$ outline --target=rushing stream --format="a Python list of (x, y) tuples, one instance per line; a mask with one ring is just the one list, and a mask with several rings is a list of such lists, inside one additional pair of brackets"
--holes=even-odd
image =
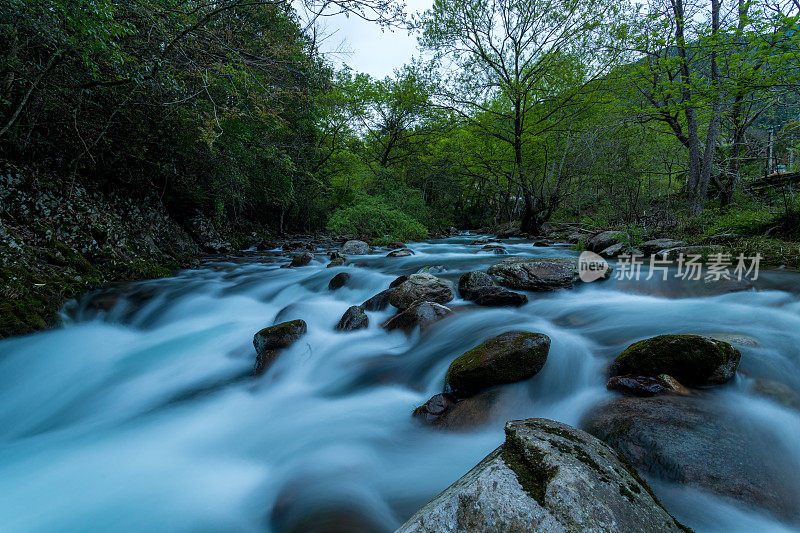
[[(532, 301), (519, 308), (479, 308), (458, 298), (450, 304), (456, 312), (421, 333), (384, 332), (379, 326), (393, 311), (370, 312), (370, 328), (348, 334), (333, 331), (343, 311), (385, 289), (394, 278), (432, 264), (447, 269), (439, 275), (455, 282), (464, 271), (486, 268), (504, 257), (479, 253), (467, 244), (475, 235), (411, 244), (416, 256), (385, 258), (386, 252), (349, 258), (345, 266), (326, 269), (327, 257), (320, 251), (309, 267), (280, 269), (288, 260), (276, 251), (211, 262), (167, 279), (114, 287), (67, 307), (66, 327), (0, 343), (0, 531), (314, 531), (308, 524), (336, 523), (353, 531), (391, 531), (501, 443), (505, 420), (543, 416), (577, 426), (589, 408), (615, 395), (605, 389), (604, 366), (632, 341), (662, 333), (727, 332), (754, 337), (761, 345), (739, 347), (743, 355), (739, 374), (731, 383), (707, 392), (707, 399), (745, 418), (777, 444), (763, 452), (789, 472), (800, 471), (800, 414), (749, 392), (754, 378), (772, 378), (800, 391), (800, 273), (762, 271), (755, 291), (726, 292), (704, 282), (607, 280), (551, 293), (528, 293)], [(452, 359), (488, 338), (514, 328), (542, 332), (553, 339), (545, 369), (529, 381), (503, 387), (489, 423), (471, 431), (454, 432), (428, 428), (410, 416), (413, 409), (441, 390), (445, 372)], [(793, 529), (764, 512), (695, 489), (657, 482), (652, 485), (667, 508), (697, 531), (757, 531)], [(265, 326), (296, 317), (308, 322), (308, 335), (283, 353), (265, 375), (250, 377), (254, 361), (253, 333)], [(537, 248), (523, 240), (505, 240), (509, 254), (529, 257), (576, 255), (566, 247)], [(330, 277), (343, 270), (354, 274), (346, 287), (328, 291)]]

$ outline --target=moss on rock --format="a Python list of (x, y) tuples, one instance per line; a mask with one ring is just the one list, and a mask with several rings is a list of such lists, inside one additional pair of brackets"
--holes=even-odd
[(307, 325), (305, 321), (301, 319), (296, 319), (271, 326), (263, 329), (256, 333), (253, 341), (257, 354), (267, 350), (277, 350), (286, 348), (290, 346), (302, 337), (307, 331)]
[(459, 357), (451, 363), (446, 376), (446, 387), (458, 394), (468, 396), (497, 385), (515, 382), (531, 378), (542, 369), (546, 361), (550, 346), (550, 338), (545, 334), (520, 331), (510, 331), (488, 340)]
[(634, 343), (619, 355), (611, 365), (609, 373), (613, 376), (631, 374), (656, 377), (661, 374), (668, 374), (675, 377), (682, 383), (693, 385), (709, 385), (726, 383), (734, 376), (741, 357), (740, 352), (725, 342), (696, 335), (661, 335)]

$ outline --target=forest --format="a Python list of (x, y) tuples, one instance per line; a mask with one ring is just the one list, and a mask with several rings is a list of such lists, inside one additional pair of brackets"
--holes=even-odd
[[(611, 0), (504, 0), (436, 1), (425, 13), (407, 14), (398, 3), (379, 0), (328, 0), (316, 5), (278, 1), (94, 0), (12, 0), (0, 6), (0, 80), (0, 148), (4, 159), (56, 171), (66, 180), (77, 179), (91, 189), (155, 195), (178, 220), (200, 211), (217, 224), (262, 225), (276, 233), (326, 230), (388, 240), (416, 238), (448, 227), (475, 228), (520, 221), (522, 232), (536, 234), (547, 221), (571, 221), (595, 225), (696, 232), (775, 226), (794, 232), (795, 198), (782, 192), (755, 196), (747, 183), (775, 172), (796, 170), (794, 154), (798, 146), (798, 64), (797, 5), (779, 0), (699, 3), (686, 0), (635, 5)], [(420, 56), (383, 80), (328, 61), (318, 48), (316, 26), (329, 12), (345, 12), (390, 27), (411, 28), (419, 34)]]
[[(731, 247), (732, 253), (761, 254), (770, 265), (799, 267), (800, 205), (792, 187), (800, 170), (800, 123), (798, 6), (794, 0), (652, 1), (640, 4), (610, 0), (438, 0), (419, 13), (389, 0), (11, 0), (0, 5), (0, 273), (7, 286), (0, 314), (13, 331), (28, 331), (45, 325), (38, 315), (53, 313), (63, 301), (104, 282), (162, 276), (200, 251), (217, 254), (300, 233), (348, 236), (381, 245), (475, 228), (537, 237), (551, 224), (571, 224), (584, 231), (620, 230), (629, 246), (657, 236)], [(335, 16), (361, 19), (389, 31), (410, 32), (419, 40), (417, 54), (382, 80), (348, 67), (346, 58), (325, 52), (326, 21)]]

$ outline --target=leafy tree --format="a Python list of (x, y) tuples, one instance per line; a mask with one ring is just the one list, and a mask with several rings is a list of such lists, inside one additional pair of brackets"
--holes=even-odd
[(536, 176), (528, 160), (529, 145), (582, 109), (581, 89), (607, 67), (610, 40), (616, 37), (619, 31), (615, 25), (619, 4), (605, 0), (472, 0), (457, 3), (437, 0), (418, 22), (423, 32), (422, 45), (435, 53), (438, 60), (450, 62), (458, 68), (444, 81), (438, 103), (456, 112), (471, 125), (504, 145), (506, 149), (495, 152), (501, 158), (494, 163), (519, 190), (524, 205), (522, 227), (524, 231), (535, 232), (552, 214), (558, 202), (558, 190), (541, 195), (544, 166)]

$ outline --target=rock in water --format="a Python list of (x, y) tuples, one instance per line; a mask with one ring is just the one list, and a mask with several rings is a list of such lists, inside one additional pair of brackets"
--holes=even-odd
[(393, 291), (391, 288), (381, 292), (364, 302), (361, 306), (365, 311), (380, 311), (389, 306), (389, 298)]
[(254, 336), (253, 343), (257, 353), (256, 362), (254, 369), (254, 374), (258, 375), (263, 373), (269, 367), (279, 354), (281, 349), (289, 347), (302, 337), (307, 331), (307, 324), (302, 320), (299, 319), (291, 321), (285, 322), (265, 328), (258, 332)]
[(390, 303), (395, 307), (402, 310), (409, 308), (414, 303), (421, 300), (443, 304), (451, 301), (454, 297), (454, 292), (452, 284), (448, 281), (442, 279), (427, 273), (412, 274), (408, 279), (396, 287), (390, 298)]
[(750, 390), (756, 395), (768, 399), (786, 407), (800, 411), (800, 394), (792, 388), (782, 383), (772, 380), (764, 378), (758, 378), (753, 381)]
[(333, 258), (327, 266), (329, 268), (334, 267), (341, 266), (345, 263), (345, 259), (341, 257), (335, 257), (337, 258)]
[(446, 272), (447, 268), (442, 265), (428, 265), (430, 266), (421, 267), (416, 273), (440, 274)]
[(408, 275), (403, 275), (398, 277), (390, 283), (389, 288), (395, 288), (402, 284), (404, 282), (408, 280), (410, 276)]
[(480, 271), (470, 271), (463, 274), (460, 278), (458, 284), (458, 290), (462, 297), (467, 300), (471, 300), (478, 296), (478, 291), (496, 287), (497, 285), (490, 275)]
[(606, 385), (607, 389), (637, 396), (652, 396), (666, 391), (667, 389), (663, 383), (656, 377), (628, 375), (610, 377)]
[(471, 271), (462, 275), (459, 280), (458, 285), (459, 292), (464, 299), (474, 301), (476, 304), (486, 306), (518, 306), (527, 303), (528, 299), (525, 295), (512, 292), (498, 286), (488, 274), (478, 271)]
[(260, 375), (264, 373), (280, 354), (280, 350), (265, 349), (256, 355), (256, 362), (253, 371), (253, 375)]
[(399, 329), (409, 332), (417, 326), (423, 329), (429, 325), (452, 312), (448, 307), (432, 302), (423, 301), (415, 303), (407, 309), (391, 318), (384, 323), (382, 327), (389, 331)]
[(433, 396), (424, 404), (416, 408), (413, 413), (413, 416), (421, 419), (427, 422), (434, 422), (448, 409), (456, 403), (456, 399), (453, 395), (446, 393), (441, 393)]
[(350, 278), (351, 278), (351, 274), (346, 272), (342, 272), (335, 275), (330, 281), (328, 286), (329, 290), (336, 290), (346, 285)]
[(403, 257), (415, 255), (413, 251), (409, 249), (405, 248), (401, 248), (403, 249), (394, 250), (388, 253), (386, 257)]
[(369, 323), (369, 320), (362, 307), (358, 306), (350, 306), (344, 314), (335, 328), (340, 331), (353, 331), (368, 327)]
[(371, 250), (369, 246), (366, 242), (358, 240), (350, 240), (345, 243), (340, 249), (340, 253), (346, 255), (365, 255), (369, 254)]
[[(472, 430), (485, 424), (498, 416), (498, 401), (500, 397), (497, 389), (491, 389), (467, 398), (458, 398), (446, 393), (434, 396), (425, 404), (416, 409), (413, 414), (427, 423), (442, 430), (457, 431)], [(452, 403), (440, 403), (439, 397), (445, 397), (444, 402), (449, 398), (454, 399)]]
[(255, 334), (253, 342), (257, 353), (260, 353), (265, 350), (277, 350), (289, 347), (302, 337), (307, 331), (307, 324), (302, 319), (297, 319), (268, 327), (261, 330)]
[(447, 372), (445, 383), (449, 390), (461, 396), (469, 396), (496, 385), (511, 383), (531, 378), (542, 369), (546, 361), (550, 346), (550, 338), (545, 334), (520, 331), (510, 331), (488, 340), (464, 354), (452, 362)]
[(312, 261), (313, 257), (312, 253), (306, 252), (302, 252), (304, 253), (299, 253), (294, 255), (292, 260), (289, 267), (300, 267), (308, 265)]
[(498, 245), (486, 245), (480, 250), (476, 253), (486, 253), (498, 255), (505, 255), (509, 253), (506, 248), (502, 246)]
[(507, 423), (505, 443), (419, 511), (398, 529), (397, 533), (430, 533), (493, 532), (514, 533), (592, 531), (680, 532), (683, 528), (660, 504), (644, 481), (615, 451), (596, 438), (572, 427), (546, 419), (529, 419)]
[(518, 307), (528, 302), (528, 298), (526, 295), (510, 291), (500, 287), (496, 287), (478, 291), (478, 294), (474, 301), (477, 305), (493, 307), (508, 306)]
[(598, 252), (622, 241), (627, 237), (626, 233), (621, 231), (605, 231), (586, 239), (585, 244), (586, 248), (591, 251)]
[[(572, 286), (579, 280), (578, 261), (577, 257), (561, 257), (557, 258), (509, 258), (490, 267), (487, 272), (500, 284), (513, 289), (539, 291), (548, 291)], [(610, 267), (604, 277), (610, 277)]]
[(615, 376), (630, 374), (655, 377), (661, 374), (669, 374), (682, 383), (689, 385), (711, 385), (727, 383), (734, 376), (741, 358), (741, 353), (726, 342), (697, 335), (662, 335), (634, 343), (615, 359), (609, 369), (610, 375)]
[(776, 461), (775, 457), (785, 457), (792, 452), (785, 449), (785, 444), (745, 418), (738, 409), (725, 410), (706, 398), (663, 395), (650, 398), (621, 398), (596, 408), (584, 418), (581, 426), (626, 456), (639, 468), (658, 478), (698, 487), (770, 510), (782, 518), (797, 521), (800, 517), (800, 468), (790, 461)]

